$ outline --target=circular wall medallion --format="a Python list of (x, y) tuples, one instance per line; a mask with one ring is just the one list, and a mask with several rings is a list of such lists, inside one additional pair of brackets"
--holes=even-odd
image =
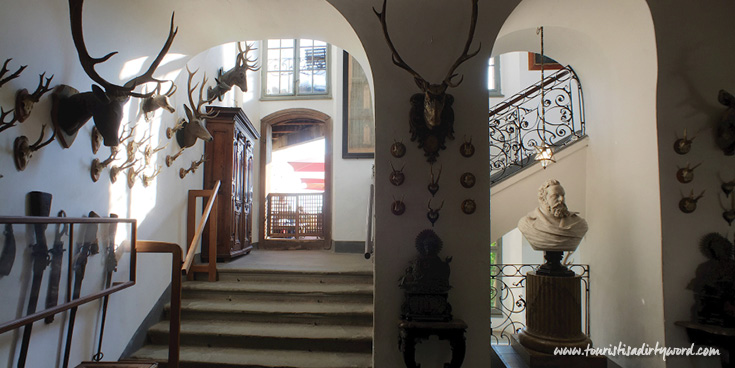
[(474, 200), (470, 199), (466, 199), (461, 203), (462, 212), (466, 214), (471, 214), (475, 212), (476, 210), (476, 204)]
[(464, 157), (470, 157), (474, 155), (475, 149), (474, 147), (470, 139), (470, 141), (465, 141), (460, 147), (460, 154)]
[(465, 173), (461, 175), (460, 180), (461, 185), (465, 188), (470, 188), (474, 186), (476, 181), (475, 175), (469, 172), (465, 172)]

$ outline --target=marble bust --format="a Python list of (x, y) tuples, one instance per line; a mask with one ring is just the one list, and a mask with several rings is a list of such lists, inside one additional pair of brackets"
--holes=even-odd
[(587, 222), (576, 213), (569, 211), (565, 203), (565, 192), (558, 180), (550, 179), (539, 188), (538, 196), (539, 206), (519, 221), (517, 226), (534, 250), (545, 251), (575, 251), (588, 229)]

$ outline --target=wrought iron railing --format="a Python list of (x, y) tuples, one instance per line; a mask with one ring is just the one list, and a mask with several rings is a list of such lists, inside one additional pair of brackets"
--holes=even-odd
[(541, 98), (541, 82), (531, 86), (508, 99), (492, 107), (489, 113), (490, 176), (492, 185), (534, 163), (533, 158), (537, 152), (535, 148), (545, 143), (550, 146), (555, 147), (555, 151), (585, 135), (585, 126), (582, 88), (577, 76), (571, 67), (568, 66), (543, 79), (544, 97), (544, 119), (542, 119)]
[[(536, 271), (541, 264), (492, 264), (491, 269), (491, 286), (490, 290), (492, 311), (491, 316), (491, 343), (503, 345), (511, 343), (511, 336), (521, 331), (525, 326), (525, 315), (526, 305), (525, 290), (526, 274), (530, 271)], [(590, 282), (590, 269), (589, 265), (572, 264), (567, 267), (582, 277), (582, 325), (586, 335), (590, 336), (589, 306)]]
[(266, 199), (266, 233), (269, 238), (286, 239), (324, 239), (325, 235), (324, 218), (324, 193), (269, 193)]

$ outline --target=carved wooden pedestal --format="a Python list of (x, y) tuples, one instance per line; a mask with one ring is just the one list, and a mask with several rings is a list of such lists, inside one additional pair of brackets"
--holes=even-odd
[(465, 331), (467, 327), (466, 323), (461, 320), (454, 320), (446, 322), (425, 322), (407, 321), (403, 320), (399, 323), (400, 333), (400, 337), (399, 346), (402, 353), (407, 368), (418, 368), (415, 359), (415, 348), (416, 344), (428, 338), (432, 335), (436, 335), (441, 340), (449, 340), (452, 351), (451, 361), (443, 366), (446, 368), (460, 368), (464, 360), (466, 347), (465, 342)]

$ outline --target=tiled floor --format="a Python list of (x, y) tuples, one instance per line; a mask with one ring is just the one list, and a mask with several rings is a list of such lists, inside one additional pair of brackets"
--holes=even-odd
[(253, 250), (250, 254), (235, 259), (229, 262), (217, 263), (218, 269), (268, 270), (307, 271), (346, 272), (373, 272), (373, 261), (365, 259), (363, 254), (345, 253), (337, 253), (326, 250)]

